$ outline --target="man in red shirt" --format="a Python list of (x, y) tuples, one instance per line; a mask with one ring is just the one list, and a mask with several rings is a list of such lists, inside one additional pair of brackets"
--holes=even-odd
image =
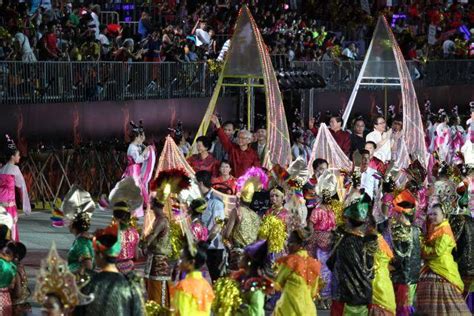
[(347, 132), (342, 130), (342, 118), (339, 116), (333, 115), (330, 119), (330, 131), (335, 140), (342, 150), (348, 157), (350, 156), (351, 144), (351, 140), (350, 133)]
[(247, 169), (254, 166), (259, 167), (260, 163), (257, 153), (249, 146), (252, 140), (252, 136), (250, 132), (246, 130), (239, 131), (237, 139), (237, 144), (233, 143), (224, 132), (217, 116), (213, 115), (211, 119), (217, 129), (217, 134), (222, 145), (229, 155), (229, 161), (235, 177), (237, 178), (243, 175)]

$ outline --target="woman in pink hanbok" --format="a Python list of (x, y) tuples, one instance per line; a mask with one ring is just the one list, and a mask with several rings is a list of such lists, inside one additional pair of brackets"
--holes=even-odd
[(20, 153), (12, 139), (6, 134), (7, 144), (5, 152), (7, 161), (0, 169), (0, 206), (3, 206), (12, 217), (14, 222), (12, 229), (12, 239), (19, 242), (19, 234), (17, 226), (18, 216), (16, 200), (21, 201), (21, 207), (23, 211), (27, 215), (31, 213), (31, 207), (25, 180), (17, 164), (20, 162)]
[[(145, 206), (149, 204), (148, 184), (151, 179), (156, 158), (154, 146), (146, 146), (143, 144), (145, 140), (145, 133), (143, 127), (141, 120), (138, 126), (134, 122), (130, 122), (132, 129), (131, 137), (132, 141), (129, 146), (127, 152), (127, 166), (122, 177), (122, 179), (128, 176), (132, 176), (137, 185), (141, 190)], [(144, 214), (142, 205), (134, 211), (133, 215), (136, 217), (143, 217)]]

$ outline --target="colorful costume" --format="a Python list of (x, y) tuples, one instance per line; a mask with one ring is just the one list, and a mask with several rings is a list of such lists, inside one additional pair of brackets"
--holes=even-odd
[(127, 274), (134, 269), (134, 261), (136, 254), (136, 252), (140, 237), (138, 231), (134, 227), (130, 227), (126, 225), (120, 224), (120, 232), (121, 236), (120, 238), (122, 243), (121, 247), (121, 251), (118, 257), (117, 262), (117, 267), (121, 273)]
[(147, 259), (144, 271), (144, 275), (148, 297), (149, 300), (155, 301), (162, 306), (169, 307), (169, 285), (171, 278), (171, 273), (168, 261), (168, 258), (171, 253), (170, 236), (170, 230), (168, 218), (164, 217), (162, 218), (156, 218), (155, 220), (160, 221), (162, 229), (158, 230), (154, 230), (151, 234), (150, 241), (146, 246), (147, 252)]
[[(92, 214), (95, 209), (95, 204), (91, 197), (90, 193), (81, 189), (78, 185), (73, 185), (64, 198), (61, 207), (64, 216), (72, 222), (88, 222), (89, 226)], [(91, 235), (90, 237), (86, 231), (78, 234), (71, 247), (68, 254), (68, 268), (73, 273), (81, 273), (86, 271), (81, 271), (82, 262), (86, 260), (91, 260), (94, 266), (94, 258), (95, 254), (93, 249)]]
[[(332, 285), (332, 293), (333, 301), (331, 307), (331, 315), (367, 315), (369, 305), (372, 301), (372, 280), (374, 276), (374, 254), (378, 248), (377, 235), (371, 235), (365, 236), (359, 229), (345, 228), (341, 228), (336, 229), (334, 244), (331, 255), (327, 262), (329, 268), (333, 274)], [(365, 194), (346, 208), (343, 216), (363, 223), (367, 218), (368, 213), (370, 209), (370, 202)]]
[(465, 184), (464, 188), (464, 192), (458, 201), (459, 213), (455, 215), (454, 214), (450, 216), (449, 221), (456, 239), (457, 246), (453, 251), (453, 256), (458, 265), (459, 271), (464, 283), (464, 296), (467, 296), (467, 303), (471, 312), (474, 312), (474, 232), (474, 220), (471, 216), (468, 204), (469, 203), (468, 199), (469, 195), (468, 188)]
[(416, 304), (416, 309), (419, 313), (431, 315), (471, 315), (466, 304), (463, 299), (462, 294), (464, 285), (458, 270), (458, 267), (451, 253), (456, 245), (454, 236), (448, 221), (444, 220), (443, 222), (432, 229), (428, 234), (422, 246), (422, 255), (426, 262), (421, 274), (417, 289)]
[(282, 290), (282, 294), (276, 305), (273, 315), (277, 316), (316, 315), (316, 308), (313, 300), (318, 293), (318, 287), (321, 265), (317, 260), (310, 257), (306, 250), (301, 250), (296, 253), (281, 258), (277, 260), (278, 272), (275, 281)]
[(214, 293), (211, 286), (203, 277), (201, 271), (194, 271), (188, 274), (187, 274), (185, 278), (177, 283), (173, 297), (173, 304), (178, 316), (185, 316), (189, 315), (198, 316), (210, 315), (212, 302), (214, 299)]
[[(150, 150), (147, 154), (143, 154), (143, 147), (135, 144), (131, 143), (128, 148), (127, 153), (127, 166), (122, 176), (122, 178), (129, 176), (133, 177), (137, 186), (141, 189), (142, 196), (145, 204), (149, 202), (148, 185), (151, 178), (156, 158), (155, 155), (154, 147), (150, 147), (149, 146)], [(138, 217), (142, 217), (144, 213), (143, 212), (143, 206), (140, 206), (137, 210), (136, 208), (134, 215)]]
[(87, 260), (92, 260), (94, 263), (94, 256), (95, 256), (92, 244), (92, 238), (86, 234), (81, 234), (76, 237), (68, 253), (68, 266), (69, 270), (73, 273), (77, 273), (81, 269), (81, 265), (82, 261)]
[(388, 235), (394, 253), (392, 279), (396, 295), (397, 315), (407, 316), (413, 314), (413, 304), (416, 287), (419, 279), (421, 264), (420, 241), (420, 228), (408, 221), (401, 221), (401, 213), (413, 218), (416, 216), (415, 211), (416, 200), (412, 193), (408, 190), (404, 190), (396, 196), (392, 203), (392, 219), (389, 224)]
[(48, 300), (49, 295), (57, 297), (62, 305), (62, 311), (66, 314), (72, 311), (77, 305), (89, 303), (93, 298), (92, 296), (84, 296), (79, 290), (76, 284), (76, 278), (68, 269), (65, 262), (58, 254), (56, 248), (55, 243), (53, 242), (47, 258), (42, 260), (39, 273), (36, 284), (34, 295), (35, 299), (40, 305), (44, 305)]
[(372, 282), (373, 293), (372, 298), (372, 303), (370, 307), (371, 313), (378, 315), (395, 315), (396, 309), (396, 305), (394, 289), (390, 277), (389, 264), (393, 257), (393, 254), (389, 246), (382, 235), (378, 234), (378, 248), (374, 256), (374, 278)]
[[(120, 273), (103, 271), (92, 276), (90, 282), (84, 286), (83, 291), (86, 294), (94, 294), (94, 301), (85, 306), (76, 307), (75, 315), (121, 315), (140, 316), (145, 314), (144, 306), (143, 291), (140, 280), (132, 273), (126, 276)], [(93, 242), (95, 251), (101, 253), (105, 256), (111, 258), (117, 258), (120, 252), (121, 247), (120, 234), (118, 224), (115, 223), (104, 229), (98, 230), (95, 235)]]
[(9, 288), (11, 286), (12, 282), (15, 277), (17, 272), (17, 268), (15, 264), (9, 260), (6, 259), (0, 256), (0, 315), (11, 316), (13, 312), (12, 303)]
[(19, 234), (17, 226), (18, 218), (16, 200), (16, 192), (18, 192), (22, 201), (22, 209), (25, 214), (31, 214), (31, 207), (26, 185), (24, 178), (18, 166), (8, 163), (0, 168), (0, 206), (3, 206), (11, 215), (14, 220), (14, 224), (12, 228), (12, 239), (19, 242)]

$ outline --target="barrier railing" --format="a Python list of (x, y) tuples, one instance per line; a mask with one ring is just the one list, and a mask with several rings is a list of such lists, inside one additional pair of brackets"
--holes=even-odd
[[(203, 62), (193, 63), (156, 63), (136, 62), (130, 63), (102, 62), (40, 62), (34, 63), (12, 62), (0, 62), (0, 103), (9, 104), (96, 101), (106, 101), (140, 99), (159, 99), (189, 97), (210, 97), (217, 79), (217, 74), (211, 72), (207, 64)], [(271, 56), (277, 72), (291, 72), (297, 75), (306, 71), (313, 71), (320, 75), (326, 82), (325, 90), (351, 90), (357, 78), (362, 62), (289, 62), (284, 55)], [(424, 64), (408, 62), (416, 87), (467, 84), (474, 82), (474, 60), (452, 60), (450, 61), (435, 61)]]

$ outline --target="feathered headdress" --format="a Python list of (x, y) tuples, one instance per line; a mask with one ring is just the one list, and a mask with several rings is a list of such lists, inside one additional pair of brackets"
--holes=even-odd
[(251, 203), (254, 193), (264, 189), (266, 190), (268, 187), (269, 179), (267, 175), (263, 169), (256, 167), (252, 167), (246, 171), (244, 175), (243, 175), (237, 179), (236, 187), (236, 191), (240, 194), (240, 198), (247, 203)]
[(141, 119), (138, 126), (134, 121), (130, 121), (130, 124), (132, 128), (132, 132), (136, 134), (140, 134), (144, 133), (143, 122)]
[(184, 170), (180, 169), (170, 169), (161, 171), (156, 179), (151, 182), (150, 186), (150, 190), (156, 192), (156, 196), (155, 198), (160, 204), (164, 205), (166, 201), (171, 194), (175, 194), (178, 195), (181, 191), (186, 189), (190, 187), (190, 178)]
[(34, 294), (35, 299), (39, 304), (43, 305), (47, 299), (48, 295), (56, 295), (66, 310), (73, 310), (76, 305), (85, 305), (91, 302), (94, 298), (93, 294), (86, 296), (82, 294), (76, 284), (76, 279), (73, 273), (70, 272), (67, 265), (67, 262), (58, 255), (54, 241), (52, 245), (47, 258), (42, 260), (39, 274), (37, 278), (36, 286)]

